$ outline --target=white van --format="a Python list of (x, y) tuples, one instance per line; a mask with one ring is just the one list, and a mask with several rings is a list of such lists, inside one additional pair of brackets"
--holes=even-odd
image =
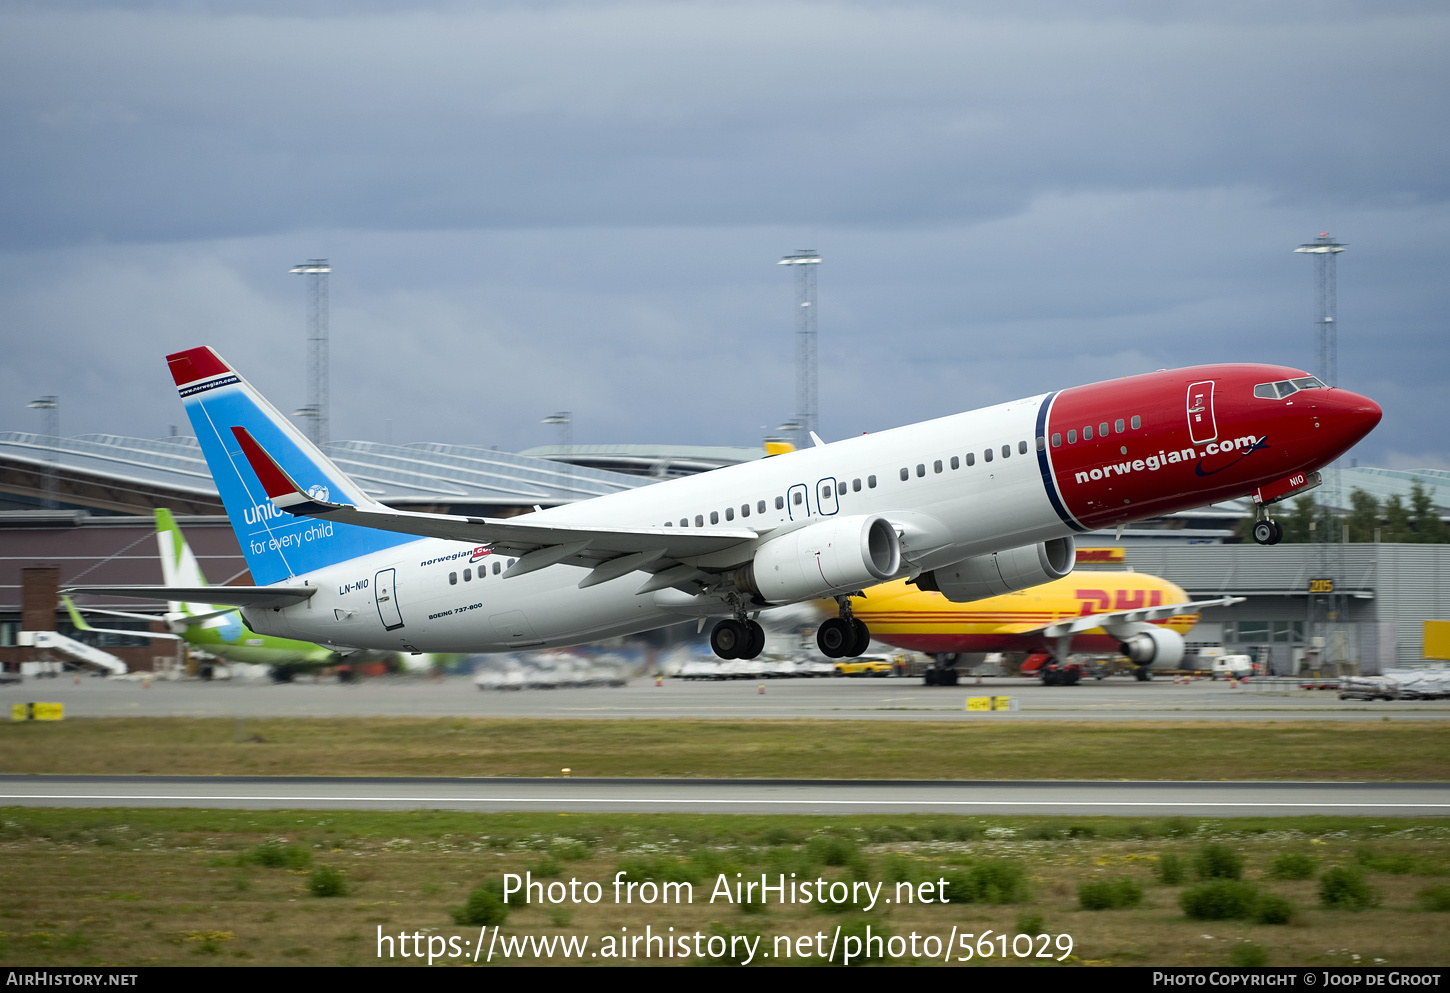
[(1251, 658), (1247, 655), (1225, 655), (1214, 658), (1212, 666), (1211, 678), (1215, 680), (1219, 678), (1245, 678), (1253, 674), (1254, 668)]

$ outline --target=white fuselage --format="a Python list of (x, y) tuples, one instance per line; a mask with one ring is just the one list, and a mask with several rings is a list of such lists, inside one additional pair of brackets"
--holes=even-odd
[[(885, 515), (901, 536), (902, 575), (918, 573), (977, 555), (1052, 539), (1073, 533), (1049, 502), (1035, 449), (1036, 419), (1044, 397), (1037, 396), (537, 512), (528, 521), (615, 527), (689, 527), (749, 529), (766, 538), (836, 515)], [(651, 577), (639, 571), (580, 590), (589, 569), (564, 563), (510, 578), (493, 572), (498, 556), (461, 542), (422, 538), (288, 580), (318, 587), (318, 593), (305, 602), (286, 608), (243, 611), (249, 625), (259, 632), (342, 647), (466, 653), (573, 644), (648, 630), (703, 613), (728, 614), (723, 604), (688, 607), (679, 591), (636, 592)], [(749, 561), (759, 540), (691, 561), (704, 568), (724, 568)]]

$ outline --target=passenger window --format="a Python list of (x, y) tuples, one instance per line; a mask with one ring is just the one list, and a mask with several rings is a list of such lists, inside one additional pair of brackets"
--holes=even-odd
[(1011, 445), (1003, 445), (1001, 451), (1002, 457), (1005, 458), (1009, 457), (1011, 453)]
[(820, 495), (822, 499), (829, 499), (832, 495), (832, 487), (828, 484), (821, 488), (821, 492)]
[(876, 476), (870, 474), (867, 481), (868, 488), (875, 488), (877, 484)]
[(507, 566), (511, 568), (515, 563), (516, 559), (510, 557), (507, 561)]
[(855, 478), (852, 482), (852, 488), (853, 492), (860, 492), (862, 488), (860, 478)]
[(838, 496), (843, 495), (847, 492), (847, 485), (844, 481), (838, 482), (837, 493)]
[(953, 470), (959, 469), (960, 463), (958, 457), (954, 456), (950, 460), (950, 465)]
[(936, 460), (933, 465), (934, 471), (936, 473), (941, 473), (943, 470), (943, 464), (941, 460)]
[(501, 571), (501, 564), (496, 561), (492, 565), (492, 573), (497, 576)]
[(993, 451), (989, 448), (984, 451), (984, 461), (989, 462), (993, 461)]
[(1098, 434), (1100, 439), (1106, 438), (1109, 433), (1109, 426), (1107, 422), (1101, 422), (1098, 427)]
[(909, 478), (909, 470), (904, 467), (900, 471), (900, 479), (903, 481), (907, 481)]
[[(1018, 450), (1019, 454), (1026, 454), (1028, 449), (1027, 442), (1023, 440), (1018, 443)], [(1038, 439), (1040, 449), (1041, 447), (1041, 443), (1042, 439)]]
[(916, 468), (916, 474), (919, 478), (924, 477), (925, 473), (925, 464), (918, 464)]
[(449, 577), (449, 581), (450, 585), (456, 585), (458, 581), (458, 577), (456, 572), (450, 572)]
[(966, 465), (969, 467), (973, 466), (975, 462), (975, 454), (970, 452), (966, 454), (965, 459)]
[(1141, 418), (1139, 415), (1135, 415), (1131, 418), (1130, 425), (1133, 430), (1137, 430), (1141, 428)]
[(742, 518), (748, 518), (751, 513), (750, 505), (748, 503), (742, 504), (740, 510)]
[(1090, 425), (1084, 427), (1082, 434), (1083, 440), (1086, 441), (1091, 440), (1093, 436), (1093, 427)]
[(728, 521), (733, 521), (735, 514), (733, 508), (727, 507), (725, 511), (725, 519)]
[(704, 527), (703, 515), (695, 515), (695, 527)]
[(1060, 432), (1052, 434), (1052, 447), (1061, 447), (1062, 441), (1062, 436)]
[(798, 490), (793, 493), (793, 503), (798, 506), (803, 503), (803, 493)]
[(710, 516), (710, 521), (711, 525), (715, 525), (719, 523), (719, 516), (718, 512), (711, 511)]
[(469, 582), (472, 578), (472, 574), (471, 569), (465, 568), (463, 571), (463, 578), (464, 582)]
[(1125, 420), (1120, 418), (1115, 420), (1114, 429), (1115, 433), (1123, 433), (1125, 430)]
[(784, 498), (778, 495), (775, 499), (775, 509), (780, 510), (784, 508)]
[(672, 527), (673, 523), (669, 521), (666, 521), (663, 526), (666, 527)]
[[(757, 502), (757, 512), (762, 514), (766, 512), (766, 503), (763, 499)], [(777, 499), (777, 509), (780, 509), (779, 497)]]
[(680, 519), (679, 526), (683, 528), (688, 526), (688, 518)]
[(1075, 429), (1071, 429), (1067, 434), (1067, 442), (1069, 445), (1077, 443), (1077, 433)]

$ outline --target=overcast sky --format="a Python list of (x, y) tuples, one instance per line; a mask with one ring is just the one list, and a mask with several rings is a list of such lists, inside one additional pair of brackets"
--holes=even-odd
[(753, 444), (794, 413), (793, 282), (778, 258), (800, 248), (819, 250), (821, 434), (831, 439), (1100, 379), (1208, 361), (1272, 361), (1314, 370), (1313, 261), (1291, 250), (1325, 230), (1351, 246), (1339, 259), (1340, 383), (1380, 400), (1386, 420), (1354, 453), (1362, 464), (1450, 468), (1450, 278), (1450, 8), (1439, 2), (990, 3), (736, 2), (441, 3), (6, 3), (0, 17), (0, 429), (38, 430), (29, 398), (60, 394), (63, 432), (159, 436), (185, 421), (162, 356), (198, 344), (212, 344), (285, 411), (306, 403), (305, 281), (287, 269), (312, 256), (331, 259), (333, 437), (482, 444), (515, 450), (558, 440), (544, 415), (573, 410), (575, 443)]

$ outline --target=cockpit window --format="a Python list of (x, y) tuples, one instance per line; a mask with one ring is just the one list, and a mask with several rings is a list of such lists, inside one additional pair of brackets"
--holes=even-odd
[(1270, 383), (1259, 384), (1254, 387), (1254, 396), (1258, 398), (1272, 399), (1285, 398), (1300, 390), (1326, 388), (1324, 384), (1314, 376)]

